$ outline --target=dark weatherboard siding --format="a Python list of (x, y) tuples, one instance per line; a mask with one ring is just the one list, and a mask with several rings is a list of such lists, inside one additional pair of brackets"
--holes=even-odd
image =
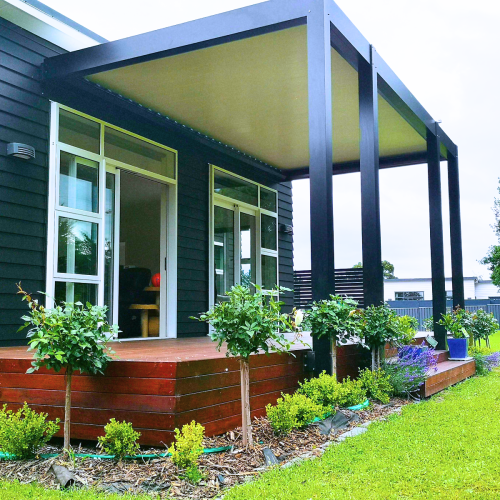
[[(65, 51), (1, 18), (0, 17), (0, 345), (20, 344), (25, 337), (25, 332), (17, 333), (20, 317), (27, 309), (16, 293), (15, 283), (21, 281), (26, 289), (32, 291), (45, 290), (46, 239), (49, 115), (49, 101), (43, 97), (38, 78), (39, 66), (45, 58)], [(20, 142), (32, 145), (36, 150), (36, 159), (28, 162), (6, 157), (6, 145), (10, 142)]]
[[(41, 96), (38, 68), (44, 58), (64, 51), (0, 18), (1, 39), (0, 83), (0, 346), (24, 343), (25, 332), (16, 333), (24, 309), (15, 293), (15, 283), (20, 280), (29, 291), (45, 290), (47, 180), (49, 124), (49, 101)], [(279, 190), (279, 224), (292, 224), (291, 183), (277, 184), (272, 177), (224, 153), (190, 140), (136, 115), (131, 108), (124, 108), (123, 99), (116, 97), (116, 105), (99, 97), (99, 90), (96, 94), (74, 93), (67, 88), (46, 89), (50, 95), (56, 92), (54, 99), (78, 110), (178, 150), (179, 154), (178, 185), (178, 337), (207, 335), (207, 326), (188, 318), (208, 309), (209, 197), (209, 164), (213, 164)], [(293, 288), (292, 251), (292, 235), (279, 232), (280, 285)], [(7, 142), (25, 142), (36, 147), (36, 160), (29, 162), (7, 159), (5, 155)], [(293, 303), (292, 293), (284, 297), (290, 310)]]

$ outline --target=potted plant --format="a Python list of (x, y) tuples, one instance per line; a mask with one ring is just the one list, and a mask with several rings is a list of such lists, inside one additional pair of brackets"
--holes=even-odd
[(463, 360), (468, 359), (468, 340), (470, 335), (472, 320), (472, 315), (468, 312), (458, 307), (448, 314), (442, 314), (442, 319), (439, 320), (439, 324), (444, 326), (448, 333), (448, 338), (447, 338), (450, 360)]

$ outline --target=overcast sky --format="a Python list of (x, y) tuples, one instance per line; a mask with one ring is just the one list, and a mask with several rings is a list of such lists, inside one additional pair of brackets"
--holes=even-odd
[[(434, 118), (442, 121), (442, 127), (458, 146), (461, 172), (462, 220), (465, 275), (489, 278), (488, 270), (477, 262), (496, 241), (490, 225), (494, 222), (492, 208), (500, 173), (500, 163), (497, 151), (500, 113), (498, 49), (500, 45), (500, 3), (493, 0), (337, 0), (338, 4)], [(430, 257), (426, 166), (414, 166), (381, 171), (382, 257), (393, 263), (397, 277), (430, 277)], [(67, 0), (43, 0), (51, 7), (110, 40), (118, 39), (252, 4), (259, 3), (254, 0), (164, 0), (86, 0), (82, 2), (71, 2)], [(334, 177), (335, 255), (336, 267), (349, 267), (361, 260), (361, 238), (359, 173)], [(295, 181), (294, 185), (295, 269), (310, 269), (310, 250), (308, 242), (309, 226), (309, 201), (307, 181)], [(449, 225), (447, 206), (446, 164), (442, 164), (446, 275), (450, 276)]]

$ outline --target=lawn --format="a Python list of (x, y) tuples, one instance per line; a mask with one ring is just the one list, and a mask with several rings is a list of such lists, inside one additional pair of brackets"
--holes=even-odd
[(37, 485), (21, 485), (18, 483), (4, 482), (0, 482), (0, 499), (5, 500), (96, 500), (151, 500), (152, 496), (140, 495), (142, 496), (122, 495), (110, 495), (93, 491), (81, 490), (74, 490), (65, 492), (56, 490), (47, 490)]
[[(491, 349), (494, 351), (500, 351), (500, 330), (496, 332), (496, 334), (490, 337), (490, 341)], [(484, 345), (484, 342), (482, 342), (482, 345)]]
[(410, 499), (500, 499), (500, 493), (500, 384), (500, 370), (487, 376), (473, 378), (438, 395), (428, 401), (406, 407), (401, 416), (393, 416), (389, 421), (372, 424), (368, 432), (329, 449), (322, 458), (283, 470), (272, 470), (255, 481), (233, 489), (225, 495), (225, 500), (278, 499), (361, 499), (365, 500)]

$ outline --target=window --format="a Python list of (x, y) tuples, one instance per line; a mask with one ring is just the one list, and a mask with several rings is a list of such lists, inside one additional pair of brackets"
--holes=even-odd
[(451, 290), (447, 290), (446, 293), (446, 299), (451, 299), (449, 300), (453, 299), (453, 292)]
[(395, 292), (395, 299), (396, 301), (409, 300), (424, 300), (424, 292), (422, 291), (407, 291), (403, 292)]
[(255, 283), (269, 290), (278, 284), (278, 235), (277, 212), (277, 192), (213, 166), (212, 199), (213, 208), (211, 258), (213, 263), (210, 299), (211, 303), (224, 300), (226, 292), (234, 285), (239, 284), (250, 286)]
[[(173, 150), (52, 102), (51, 117), (51, 136), (49, 217), (47, 271), (47, 305), (51, 308), (53, 301), (85, 302), (108, 307), (109, 322), (119, 322), (124, 336), (134, 337), (139, 336), (132, 327), (146, 325), (143, 317), (150, 319), (141, 336), (167, 336), (176, 336), (176, 223), (176, 181), (177, 153)], [(160, 275), (159, 286), (152, 286), (152, 276)], [(124, 326), (133, 314), (134, 325)]]

